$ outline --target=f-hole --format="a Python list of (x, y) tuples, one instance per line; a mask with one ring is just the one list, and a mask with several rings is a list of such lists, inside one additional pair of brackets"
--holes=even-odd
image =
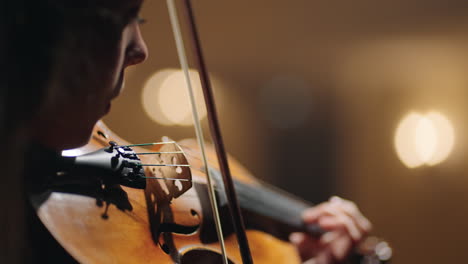
[(100, 130), (98, 130), (97, 133), (99, 136), (105, 139), (109, 139), (108, 138), (107, 134), (106, 134)]

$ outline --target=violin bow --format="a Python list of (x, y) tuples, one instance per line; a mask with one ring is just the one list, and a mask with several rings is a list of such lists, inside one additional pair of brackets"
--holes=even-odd
[[(196, 67), (198, 71), (204, 96), (210, 130), (224, 184), (224, 186), (232, 221), (239, 245), (242, 260), (244, 264), (252, 264), (253, 262), (245, 230), (245, 226), (241, 213), (240, 207), (235, 190), (220, 129), (211, 83), (208, 75), (208, 71), (204, 60), (199, 37), (195, 22), (192, 6), (190, 0), (183, 0), (183, 12), (188, 21), (188, 26), (190, 42), (195, 60)], [(175, 0), (167, 0), (168, 7), (180, 62), (186, 79), (191, 105), (197, 139), (200, 147), (207, 176), (210, 201), (214, 216), (218, 237), (220, 241), (223, 257), (223, 263), (228, 264), (221, 225), (215, 197), (215, 192), (210, 173), (205, 152), (205, 146), (197, 109), (188, 70), (188, 65), (180, 25), (178, 22)]]

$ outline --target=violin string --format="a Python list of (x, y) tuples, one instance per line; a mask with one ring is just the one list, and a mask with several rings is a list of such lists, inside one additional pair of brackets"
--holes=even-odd
[[(235, 181), (235, 186), (239, 200), (243, 208), (250, 209), (279, 221), (299, 230), (304, 227), (299, 214), (307, 207), (311, 206), (302, 201), (289, 196), (281, 192), (278, 193), (276, 189), (265, 188), (264, 186), (252, 186), (241, 181)], [(215, 185), (214, 188), (217, 193), (217, 197), (223, 193), (223, 187), (219, 185)], [(218, 171), (215, 169), (212, 174), (217, 180), (221, 179)], [(193, 168), (196, 170), (203, 173), (206, 171), (199, 168)], [(286, 215), (290, 216), (286, 219), (283, 217)], [(194, 157), (194, 159), (199, 159), (198, 157)]]
[[(151, 145), (168, 144), (174, 144), (178, 147), (179, 151), (171, 151), (153, 152), (149, 152), (133, 153), (136, 155), (149, 155), (170, 154), (185, 154), (183, 150), (181, 148), (175, 141), (170, 141), (168, 142), (163, 142), (149, 143), (145, 143), (129, 145), (125, 145), (121, 146), (119, 144), (119, 147), (124, 147), (145, 146)], [(175, 166), (190, 167), (190, 165), (188, 164), (141, 164), (141, 166)]]
[(166, 141), (168, 142), (163, 142), (147, 143), (136, 144), (128, 145), (120, 145), (117, 147), (127, 147), (144, 146), (160, 145), (169, 144), (176, 144), (176, 142), (174, 141)]
[[(294, 200), (300, 203), (307, 205), (307, 207), (313, 206), (309, 204), (309, 202), (303, 199), (286, 192), (283, 190), (275, 186), (263, 181), (256, 179), (256, 181), (267, 188), (262, 188), (264, 189), (274, 191), (289, 199)], [(201, 162), (201, 160), (198, 156), (194, 155), (189, 156), (195, 160)], [(204, 173), (205, 170), (201, 168), (195, 168), (195, 170), (200, 171), (198, 172)], [(220, 170), (213, 167), (210, 167), (210, 169), (213, 169), (218, 172)], [(192, 149), (188, 146), (186, 146), (182, 145), (183, 147), (187, 149)], [(219, 189), (216, 190), (220, 190), (217, 186), (214, 186)], [(239, 183), (243, 183), (238, 181), (237, 181)], [(238, 177), (233, 177), (236, 178)]]
[[(139, 144), (125, 145), (119, 145), (116, 147), (125, 147), (146, 146), (153, 145), (172, 144), (176, 144), (176, 145), (180, 151), (157, 152), (151, 152), (133, 153), (136, 155), (148, 155), (169, 154), (184, 154), (184, 153), (181, 147), (174, 141), (169, 141), (167, 142), (143, 143)], [(141, 166), (147, 166), (168, 167), (190, 167), (190, 165), (188, 164), (138, 164)], [(191, 179), (175, 178), (153, 177), (139, 176), (140, 178), (149, 179), (156, 179), (173, 180), (188, 181), (192, 181)]]
[[(235, 181), (236, 185), (236, 189), (238, 192), (239, 198), (244, 198), (244, 200), (248, 200), (252, 197), (254, 197), (259, 194), (259, 190), (261, 193), (268, 192), (274, 192), (272, 191), (278, 192), (283, 195), (281, 199), (286, 199), (294, 201), (298, 204), (305, 204), (307, 202), (297, 197), (295, 197), (290, 194), (282, 193), (285, 192), (275, 187), (262, 182), (262, 186), (266, 185), (270, 188), (258, 187), (259, 186), (252, 187), (243, 183), (239, 181)], [(215, 190), (219, 192), (223, 191), (222, 187), (218, 185), (214, 185)], [(199, 168), (192, 168), (204, 174), (206, 170)], [(192, 156), (190, 157), (201, 162), (201, 158), (197, 156)], [(184, 146), (187, 150), (190, 147)], [(218, 169), (213, 169), (216, 171)], [(271, 188), (273, 190), (268, 190)], [(220, 176), (215, 176), (218, 177)], [(268, 200), (270, 199), (265, 199)]]
[[(204, 166), (208, 168), (208, 164), (205, 150), (205, 146), (202, 129), (199, 120), (200, 121), (192, 85), (190, 79), (188, 67), (187, 57), (185, 53), (185, 47), (177, 13), (176, 5), (174, 0), (167, 0), (167, 4), (171, 23), (176, 44), (179, 60), (182, 67), (187, 85), (187, 91), (189, 95), (196, 136), (197, 136), (197, 140), (200, 147), (204, 163)], [(209, 170), (206, 171), (207, 179), (209, 192), (208, 192), (217, 234), (219, 240), (223, 258), (223, 263), (228, 264), (227, 256), (221, 224), (217, 203), (215, 196), (215, 192)]]
[(154, 179), (169, 180), (174, 180), (187, 181), (191, 181), (193, 180), (178, 178), (172, 178), (156, 177), (152, 177), (140, 176), (140, 178), (150, 179)]
[[(289, 215), (294, 219), (288, 219), (286, 223), (300, 229), (302, 222), (299, 220), (295, 221), (295, 216), (301, 215), (298, 212), (302, 211), (306, 203), (296, 197), (290, 197), (281, 193), (276, 193), (274, 187), (271, 191), (270, 189), (257, 186), (250, 186), (236, 180), (235, 184), (239, 199), (243, 205), (249, 204), (250, 206), (261, 205), (262, 211), (277, 212), (273, 214), (269, 213), (270, 217), (280, 221), (284, 221), (283, 215)], [(148, 177), (140, 176), (140, 178), (162, 180), (167, 180), (194, 181), (190, 179), (176, 178), (152, 177)], [(222, 186), (214, 185), (215, 192), (223, 192)], [(197, 156), (191, 156), (192, 158), (201, 162), (201, 158)], [(206, 171), (200, 168), (196, 168), (197, 171), (204, 173)], [(215, 173), (216, 178), (220, 176)], [(281, 199), (277, 199), (278, 194)], [(266, 205), (267, 209), (263, 209)], [(185, 146), (186, 150), (189, 147)], [(160, 165), (164, 167), (164, 164)], [(248, 203), (244, 202), (248, 200)]]
[(145, 166), (149, 166), (164, 167), (164, 166), (171, 167), (189, 167), (192, 165), (186, 164), (140, 164), (138, 165)]
[[(283, 223), (300, 230), (303, 228), (303, 223), (300, 216), (302, 211), (306, 208), (311, 206), (311, 205), (302, 200), (285, 193), (282, 191), (270, 186), (267, 188), (262, 185), (256, 186), (248, 184), (235, 180), (234, 182), (238, 197), (243, 209), (252, 210), (256, 212), (269, 217)], [(220, 172), (214, 169), (213, 174), (219, 181), (221, 178)], [(223, 187), (215, 184), (215, 188), (218, 193), (223, 193)], [(319, 235), (321, 231), (318, 231), (312, 235)], [(202, 169), (197, 168), (198, 171), (203, 172)], [(289, 218), (283, 218), (286, 214)]]
[[(147, 152), (135, 153), (133, 154), (140, 155), (148, 155), (169, 154), (184, 154), (184, 152), (182, 151), (170, 151), (166, 152)], [(142, 166), (153, 166), (164, 167), (162, 166), (169, 167), (190, 167), (190, 165), (188, 164), (139, 164)], [(151, 145), (166, 144), (177, 144), (176, 142), (172, 141), (170, 142), (165, 142), (149, 143), (135, 144), (131, 145), (119, 146), (120, 147), (124, 147), (145, 146)], [(173, 180), (187, 181), (191, 181), (191, 179), (175, 178), (153, 177), (140, 176), (140, 178), (149, 179)], [(181, 149), (180, 147), (177, 148)]]
[(150, 155), (165, 154), (183, 154), (183, 152), (181, 151), (174, 151), (172, 152), (150, 152), (134, 153), (137, 155)]

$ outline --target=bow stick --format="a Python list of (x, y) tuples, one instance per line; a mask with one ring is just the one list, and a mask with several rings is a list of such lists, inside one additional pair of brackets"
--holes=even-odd
[[(210, 130), (217, 155), (220, 169), (222, 175), (226, 195), (233, 223), (240, 249), (242, 260), (244, 264), (249, 264), (253, 262), (245, 230), (245, 226), (241, 214), (239, 203), (236, 195), (232, 178), (227, 160), (227, 156), (221, 134), (211, 83), (208, 76), (208, 71), (204, 61), (202, 51), (191, 4), (189, 0), (183, 0), (184, 12), (188, 20), (188, 26), (192, 48), (194, 53), (196, 67), (199, 73), (200, 79), (205, 101)], [(217, 231), (223, 253), (224, 263), (228, 264), (225, 250), (223, 236), (218, 213), (214, 190), (206, 159), (203, 136), (199, 120), (188, 71), (188, 65), (184, 50), (185, 50), (176, 11), (174, 0), (167, 0), (179, 57), (185, 76), (191, 101), (197, 139), (201, 149), (207, 175), (210, 199), (215, 219), (215, 223), (217, 227)]]

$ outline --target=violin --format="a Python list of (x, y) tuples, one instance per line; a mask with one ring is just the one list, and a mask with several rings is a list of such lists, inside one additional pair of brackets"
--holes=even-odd
[[(64, 164), (47, 186), (47, 199), (40, 201), (41, 194), (31, 199), (37, 206), (37, 215), (57, 241), (77, 260), (82, 263), (222, 263), (221, 251), (213, 224), (212, 213), (208, 199), (205, 173), (195, 139), (189, 139), (178, 142), (169, 141), (149, 145), (150, 149), (132, 145), (117, 136), (100, 121), (95, 127), (90, 142), (81, 148), (65, 152)], [(300, 263), (300, 259), (294, 246), (286, 240), (292, 231), (311, 231), (302, 222), (300, 213), (311, 205), (288, 194), (259, 182), (234, 158), (228, 157), (244, 218), (253, 261), (257, 263)], [(210, 169), (216, 180), (216, 195), (223, 224), (228, 263), (242, 263), (237, 241), (228, 214), (226, 198), (220, 188), (222, 184), (213, 148), (209, 146), (207, 150)], [(102, 158), (102, 152), (109, 153), (108, 157), (116, 157), (115, 153), (136, 155), (144, 176), (137, 176), (135, 181), (125, 179), (131, 172), (121, 171), (123, 161), (113, 163), (112, 158)], [(379, 255), (382, 250), (382, 241), (377, 251), (375, 242), (359, 249), (367, 251), (356, 254), (356, 263), (387, 263), (388, 256)], [(101, 159), (110, 167), (99, 166)], [(113, 154), (109, 149), (120, 149)], [(144, 182), (144, 187), (138, 182)]]
[[(30, 196), (39, 217), (56, 240), (80, 263), (290, 263), (299, 263), (300, 259), (295, 247), (286, 240), (291, 232), (300, 231), (318, 236), (325, 232), (317, 226), (304, 225), (300, 214), (311, 205), (257, 181), (244, 167), (224, 151), (220, 137), (210, 88), (206, 88), (205, 95), (214, 142), (214, 146), (199, 147), (195, 140), (172, 141), (144, 144), (130, 144), (113, 133), (101, 121), (95, 126), (91, 140), (86, 146), (65, 153), (41, 190)], [(355, 263), (384, 263), (389, 259), (385, 244), (375, 242), (356, 248)], [(201, 56), (197, 56), (203, 87), (210, 86)], [(197, 53), (201, 55), (201, 51), (196, 44)], [(196, 30), (192, 27), (192, 34), (196, 35)], [(241, 210), (245, 218), (239, 217)]]

